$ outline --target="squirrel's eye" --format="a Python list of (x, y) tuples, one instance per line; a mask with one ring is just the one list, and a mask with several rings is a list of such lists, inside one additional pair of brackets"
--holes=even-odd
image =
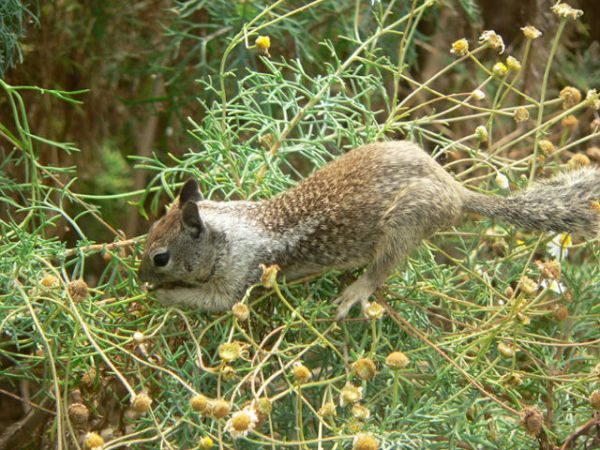
[(154, 265), (158, 267), (162, 267), (166, 266), (169, 261), (170, 257), (170, 256), (169, 252), (162, 252), (164, 253), (159, 253), (155, 255), (154, 255), (153, 259)]

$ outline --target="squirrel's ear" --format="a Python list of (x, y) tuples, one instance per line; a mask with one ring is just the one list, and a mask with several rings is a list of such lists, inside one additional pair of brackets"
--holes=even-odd
[(199, 201), (203, 199), (199, 189), (199, 185), (195, 179), (191, 178), (186, 181), (181, 190), (179, 196), (179, 202), (180, 206), (184, 205), (188, 202), (195, 202)]
[(192, 201), (188, 201), (181, 208), (181, 221), (183, 225), (192, 235), (195, 238), (199, 237), (204, 227), (198, 208), (197, 204)]

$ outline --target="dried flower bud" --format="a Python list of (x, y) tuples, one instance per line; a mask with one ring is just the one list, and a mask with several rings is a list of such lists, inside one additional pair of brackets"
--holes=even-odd
[(263, 272), (261, 278), (261, 282), (265, 288), (270, 288), (274, 287), (277, 283), (277, 274), (280, 269), (278, 265), (274, 265), (268, 266), (261, 264), (260, 266)]
[(377, 372), (375, 363), (371, 359), (367, 358), (362, 358), (358, 360), (353, 364), (354, 371), (358, 377), (363, 380), (370, 380), (375, 376)]
[(190, 406), (194, 411), (202, 413), (208, 412), (211, 406), (210, 401), (207, 397), (201, 394), (197, 394), (190, 399)]
[(234, 341), (235, 342), (221, 344), (219, 347), (218, 352), (221, 359), (225, 362), (230, 362), (234, 361), (240, 357), (241, 353), (241, 347), (239, 343)]
[(400, 369), (404, 368), (408, 366), (411, 360), (402, 352), (396, 351), (391, 353), (387, 356), (385, 361), (386, 365), (393, 369)]
[(481, 142), (487, 142), (489, 137), (488, 132), (485, 126), (480, 125), (476, 127), (475, 131), (475, 135), (477, 139)]
[(204, 437), (199, 440), (199, 446), (201, 450), (209, 450), (214, 447), (214, 443), (213, 439), (207, 436)]
[(146, 393), (142, 392), (135, 395), (132, 401), (132, 409), (138, 413), (143, 413), (147, 412), (150, 408), (152, 400)]
[(210, 411), (213, 416), (218, 419), (222, 419), (228, 415), (231, 409), (230, 403), (222, 399), (218, 399), (211, 402), (210, 407)]
[(222, 376), (225, 381), (231, 381), (235, 379), (236, 377), (236, 373), (235, 369), (231, 366), (227, 365), (222, 365), (220, 369), (220, 372)]
[(528, 110), (524, 107), (520, 107), (515, 110), (514, 115), (514, 120), (518, 123), (523, 122), (528, 120), (530, 116)]
[(60, 280), (58, 278), (51, 274), (46, 274), (41, 280), (40, 282), (42, 286), (46, 288), (51, 289), (57, 288), (60, 284)]
[(71, 420), (75, 425), (82, 425), (88, 422), (89, 416), (89, 409), (84, 404), (80, 403), (72, 403), (68, 409), (68, 413)]
[(500, 173), (499, 172), (495, 178), (495, 180), (496, 184), (502, 189), (506, 190), (510, 187), (508, 178), (504, 174)]
[(242, 303), (237, 303), (233, 305), (232, 310), (233, 315), (240, 321), (244, 321), (248, 320), (250, 312), (249, 308), (246, 304)]
[(512, 345), (502, 342), (497, 345), (497, 347), (499, 352), (503, 357), (508, 358), (512, 358), (515, 354), (516, 353), (514, 348)]
[(292, 372), (295, 380), (300, 383), (305, 383), (312, 378), (312, 374), (309, 369), (300, 362), (295, 362)]
[(589, 158), (584, 154), (580, 153), (575, 153), (570, 159), (567, 164), (568, 168), (571, 170), (577, 169), (582, 167), (589, 166), (591, 162)]
[(136, 344), (142, 344), (145, 340), (145, 336), (142, 332), (136, 331), (133, 335), (133, 339)]
[(268, 416), (271, 414), (272, 410), (272, 403), (270, 399), (266, 397), (261, 397), (257, 402), (256, 408), (258, 413), (259, 413), (264, 416)]
[(353, 445), (352, 450), (378, 450), (379, 446), (378, 442), (372, 435), (365, 433), (361, 433), (356, 435), (353, 441)]
[(336, 416), (337, 413), (335, 404), (332, 402), (328, 402), (321, 406), (321, 407), (318, 411), (318, 415), (322, 417), (332, 417)]
[(581, 100), (582, 96), (580, 91), (576, 88), (571, 86), (567, 86), (560, 91), (559, 97), (564, 101), (562, 106), (564, 110), (566, 110), (578, 104)]
[(383, 316), (385, 311), (383, 307), (379, 304), (375, 302), (371, 303), (368, 303), (366, 308), (365, 311), (366, 316), (371, 319), (376, 320), (381, 319)]
[(499, 380), (499, 382), (504, 385), (510, 387), (516, 387), (520, 386), (523, 382), (523, 376), (518, 373), (513, 372), (503, 375)]
[(583, 15), (583, 11), (573, 8), (569, 5), (565, 3), (557, 3), (551, 7), (553, 13), (562, 18), (570, 18), (574, 20), (578, 19), (579, 17)]
[(600, 162), (600, 147), (594, 146), (590, 146), (592, 147), (587, 148), (586, 153), (587, 156), (599, 162)]
[(501, 54), (505, 51), (505, 45), (503, 41), (502, 37), (492, 30), (485, 30), (481, 35), (479, 39), (479, 43), (484, 43), (488, 45), (492, 48), (496, 50)]
[(458, 56), (463, 56), (469, 53), (469, 45), (467, 40), (463, 38), (453, 42), (452, 47), (450, 51), (450, 53), (454, 54)]
[(368, 420), (370, 417), (370, 412), (368, 408), (362, 405), (358, 404), (354, 404), (352, 407), (352, 414), (356, 419), (363, 420)]
[(89, 432), (91, 433), (87, 433), (84, 440), (84, 444), (86, 448), (94, 450), (98, 450), (103, 448), (104, 444), (104, 440), (99, 434), (94, 432)]
[(526, 39), (533, 40), (537, 39), (538, 38), (542, 35), (542, 32), (538, 29), (533, 26), (526, 26), (521, 28), (522, 31)]
[(497, 63), (493, 65), (492, 71), (496, 76), (500, 77), (504, 76), (508, 72), (508, 68), (507, 67), (504, 63), (500, 62)]
[(568, 128), (573, 128), (578, 125), (578, 120), (576, 116), (572, 115), (569, 115), (562, 119), (561, 123), (563, 127)]
[(600, 410), (600, 390), (596, 390), (591, 394), (590, 398), (590, 402), (592, 406), (595, 410)]
[(68, 292), (74, 302), (78, 303), (86, 299), (88, 295), (88, 286), (82, 279), (78, 279), (70, 282), (67, 287)]
[(340, 393), (340, 405), (344, 406), (347, 404), (354, 404), (362, 399), (362, 387), (355, 386), (351, 383), (347, 383), (342, 389)]
[(532, 295), (538, 292), (539, 287), (537, 283), (528, 277), (527, 276), (523, 276), (520, 280), (520, 287), (523, 292), (528, 295)]
[(506, 62), (508, 69), (515, 71), (520, 71), (522, 68), (522, 66), (519, 60), (518, 60), (512, 56), (508, 56)]
[(92, 367), (86, 372), (81, 376), (81, 384), (85, 387), (90, 387), (93, 383), (96, 378), (96, 372), (95, 368)]
[(543, 414), (537, 408), (533, 407), (525, 407), (521, 414), (521, 423), (525, 428), (529, 434), (533, 435), (537, 435), (541, 431), (543, 424)]
[(551, 141), (547, 140), (543, 139), (545, 140), (540, 140), (538, 144), (540, 149), (544, 155), (551, 155), (556, 150), (554, 145)]
[(586, 98), (586, 104), (590, 107), (595, 110), (600, 110), (600, 96), (595, 88), (587, 91)]
[(541, 272), (542, 278), (549, 279), (555, 279), (555, 280), (560, 278), (561, 270), (561, 264), (557, 259), (553, 259), (542, 263), (542, 262), (538, 261), (537, 264)]
[(569, 311), (568, 308), (564, 305), (556, 305), (554, 309), (553, 310), (553, 314), (554, 318), (558, 321), (563, 321), (567, 319), (569, 315)]

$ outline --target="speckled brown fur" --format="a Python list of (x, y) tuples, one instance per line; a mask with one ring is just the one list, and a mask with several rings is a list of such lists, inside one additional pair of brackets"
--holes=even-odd
[[(248, 287), (259, 280), (261, 264), (277, 264), (288, 279), (332, 270), (365, 267), (364, 273), (338, 297), (338, 318), (344, 317), (355, 303), (360, 302), (364, 307), (369, 297), (420, 242), (437, 231), (457, 223), (466, 211), (474, 211), (506, 220), (525, 227), (543, 230), (597, 233), (600, 216), (591, 206), (591, 202), (600, 199), (600, 175), (598, 169), (583, 169), (562, 175), (505, 199), (469, 192), (415, 144), (405, 141), (368, 144), (351, 151), (327, 165), (292, 189), (271, 199), (258, 202), (215, 202), (202, 200), (194, 181), (188, 182), (182, 191), (179, 202), (150, 230), (139, 277), (154, 284), (159, 299), (165, 303), (184, 303), (212, 310), (226, 309), (241, 298)], [(166, 261), (165, 267), (156, 265)]]

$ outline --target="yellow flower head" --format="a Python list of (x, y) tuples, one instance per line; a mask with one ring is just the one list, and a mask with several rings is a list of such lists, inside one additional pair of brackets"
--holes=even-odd
[(506, 65), (501, 62), (497, 62), (493, 67), (492, 70), (495, 75), (501, 77), (505, 75), (507, 73), (508, 69)]
[(511, 70), (516, 71), (520, 71), (522, 67), (522, 66), (519, 60), (518, 60), (512, 56), (508, 56), (506, 62), (507, 67)]
[(458, 56), (463, 56), (467, 54), (469, 50), (469, 46), (468, 41), (464, 38), (463, 38), (453, 42), (452, 47), (450, 51), (450, 53), (454, 54)]
[(270, 48), (271, 44), (270, 37), (268, 36), (259, 35), (256, 39), (255, 42), (256, 46), (260, 49), (264, 51), (266, 51)]

